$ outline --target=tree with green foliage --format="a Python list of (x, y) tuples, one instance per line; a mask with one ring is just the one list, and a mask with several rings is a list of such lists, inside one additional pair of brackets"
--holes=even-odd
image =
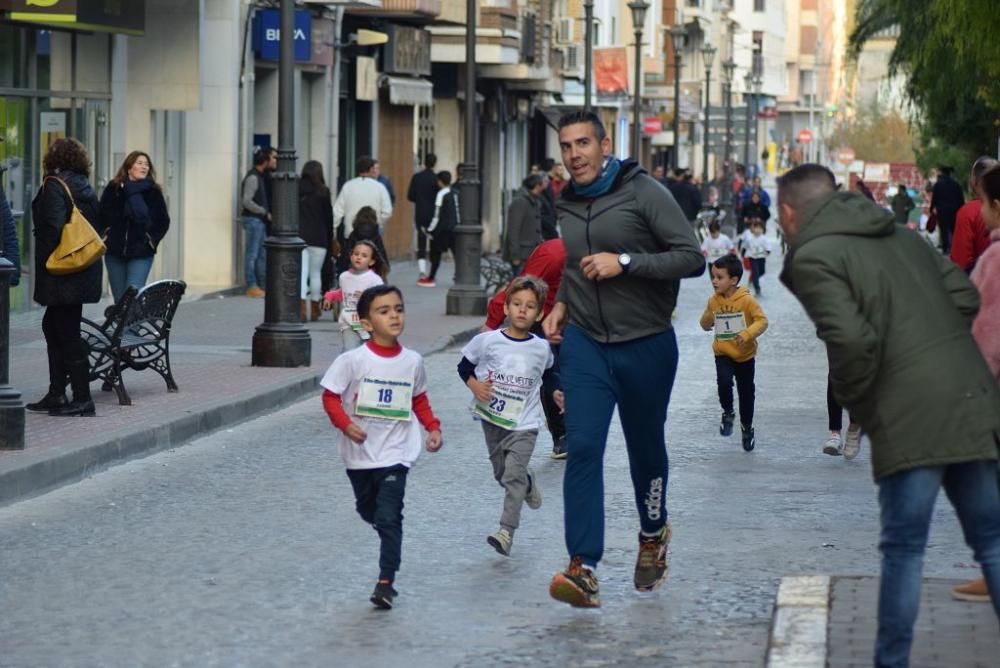
[(849, 147), (853, 149), (857, 160), (876, 162), (915, 162), (914, 143), (909, 122), (898, 112), (894, 110), (884, 114), (874, 102), (848, 121), (840, 125), (829, 137), (828, 143), (832, 148)]
[(978, 154), (996, 154), (998, 128), (1000, 124), (1000, 50), (996, 46), (996, 35), (1000, 33), (1000, 15), (994, 2), (979, 0), (859, 0), (855, 28), (850, 38), (850, 49), (855, 57), (869, 40), (884, 30), (899, 26), (899, 35), (889, 63), (893, 72), (903, 74), (907, 81), (907, 94), (920, 113), (918, 121), (921, 137), (929, 142), (917, 154), (922, 163), (931, 154), (944, 156), (940, 147), (954, 147), (971, 163)]

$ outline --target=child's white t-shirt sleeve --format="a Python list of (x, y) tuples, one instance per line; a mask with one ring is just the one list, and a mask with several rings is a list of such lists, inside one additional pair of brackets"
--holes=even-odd
[(472, 363), (478, 365), (483, 353), (484, 340), (489, 333), (483, 333), (476, 336), (462, 349), (461, 354)]
[(418, 397), (421, 395), (426, 394), (428, 390), (427, 383), (427, 378), (423, 358), (420, 357), (416, 370), (414, 382), (413, 397)]
[(724, 246), (727, 251), (731, 251), (734, 247), (734, 244), (732, 240), (728, 235), (724, 235)]
[(554, 354), (552, 352), (550, 347), (548, 356), (547, 361), (545, 367), (546, 370), (550, 369), (554, 366), (555, 360)]
[(709, 241), (710, 237), (707, 237), (707, 238), (703, 240), (701, 245), (701, 249), (703, 253), (707, 253), (709, 249)]
[(349, 356), (342, 354), (335, 359), (333, 363), (324, 375), (320, 383), (323, 388), (342, 396), (347, 390), (354, 376), (352, 363)]

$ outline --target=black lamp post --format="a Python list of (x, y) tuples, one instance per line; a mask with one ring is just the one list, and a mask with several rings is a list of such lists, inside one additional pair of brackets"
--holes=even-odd
[(755, 129), (755, 139), (754, 143), (755, 159), (757, 154), (760, 150), (760, 123), (758, 118), (762, 86), (763, 81), (760, 74), (755, 74), (753, 79), (754, 93), (755, 91), (754, 102), (754, 107), (753, 114)]
[(731, 181), (733, 177), (732, 154), (732, 135), (733, 131), (732, 102), (733, 75), (736, 66), (731, 57), (723, 63), (724, 77), (725, 127), (723, 168), (724, 172), (723, 176), (724, 188), (722, 195), (722, 201), (725, 206), (730, 206), (732, 202), (732, 192)]
[(674, 98), (673, 121), (673, 147), (671, 163), (671, 168), (676, 172), (678, 165), (680, 141), (679, 137), (680, 127), (679, 105), (680, 95), (680, 86), (682, 67), (682, 53), (684, 46), (687, 32), (683, 25), (675, 25), (670, 30), (674, 59)]
[(9, 283), (16, 270), (14, 264), (0, 255), (0, 449), (23, 449), (25, 444), (25, 408), (20, 392), (9, 384), (9, 309), (10, 305), (9, 294)]
[(750, 137), (751, 113), (751, 100), (752, 102), (751, 90), (754, 78), (752, 73), (748, 72), (745, 76), (744, 80), (745, 94), (744, 92), (745, 116), (745, 126), (744, 157), (743, 162), (746, 169), (749, 170), (751, 138)]
[(305, 244), (298, 234), (298, 181), (294, 143), (294, 0), (281, 0), (280, 15), (279, 98), (279, 129), (278, 168), (273, 177), (272, 230), (265, 242), (267, 265), (264, 323), (256, 328), (252, 345), (252, 362), (253, 366), (284, 367), (308, 366), (311, 362), (311, 339), (299, 316), (301, 257)]
[(701, 51), (705, 68), (705, 96), (704, 119), (703, 154), (703, 171), (702, 175), (703, 181), (702, 187), (705, 195), (709, 192), (708, 162), (709, 154), (710, 112), (710, 87), (712, 66), (716, 52), (716, 48), (707, 43), (701, 47)]
[(642, 61), (642, 56), (641, 52), (643, 29), (646, 13), (650, 5), (643, 0), (634, 0), (627, 5), (631, 12), (634, 30), (635, 42), (635, 60), (633, 114), (633, 121), (632, 154), (633, 158), (641, 163), (641, 149), (642, 125), (640, 117), (641, 95)]
[(585, 16), (585, 82), (584, 105), (586, 111), (592, 111), (593, 66), (592, 62), (594, 45), (593, 42), (593, 11), (594, 5), (593, 0), (585, 0), (583, 4)]
[(451, 315), (482, 315), (486, 313), (487, 295), (481, 284), (482, 227), (480, 223), (480, 182), (477, 163), (476, 66), (476, 19), (477, 3), (473, 0), (466, 0), (466, 17), (465, 107), (464, 111), (465, 133), (464, 162), (459, 165), (460, 179), (457, 185), (459, 197), (459, 223), (454, 230), (456, 271), (455, 284), (449, 289), (446, 299), (446, 314)]

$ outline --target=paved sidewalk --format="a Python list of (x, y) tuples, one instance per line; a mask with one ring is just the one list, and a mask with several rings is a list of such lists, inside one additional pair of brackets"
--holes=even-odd
[[(123, 378), (134, 405), (119, 407), (115, 393), (100, 392), (98, 382), (92, 385), (98, 416), (94, 418), (53, 418), (46, 415), (28, 413), (26, 419), (26, 448), (22, 451), (0, 451), (0, 505), (80, 479), (128, 458), (179, 445), (190, 439), (292, 403), (317, 388), (319, 378), (342, 348), (339, 328), (328, 313), (316, 323), (306, 323), (312, 337), (312, 366), (289, 369), (250, 367), (252, 335), (263, 319), (264, 300), (238, 296), (206, 297), (189, 294), (177, 311), (171, 338), (171, 363), (180, 392), (168, 393), (162, 379), (154, 371), (126, 371)], [(416, 263), (394, 262), (390, 280), (404, 291), (407, 308), (407, 327), (402, 342), (424, 354), (438, 351), (481, 326), (484, 318), (445, 316), (445, 297), (450, 284), (442, 280), (437, 288), (418, 288)], [(47, 390), (47, 363), (40, 310), (11, 317), (11, 383), (21, 392), (26, 403), (39, 399)], [(100, 322), (105, 304), (87, 306), (84, 316)], [(441, 273), (449, 276), (452, 265), (445, 265)]]
[[(877, 627), (877, 610), (879, 578), (875, 576), (785, 577), (779, 589), (769, 643), (767, 668), (842, 668), (871, 666)], [(958, 601), (951, 596), (951, 589), (963, 580), (927, 578), (923, 581), (921, 603), (910, 660), (911, 668), (989, 668), (997, 665), (1000, 654), (1000, 636), (997, 619), (991, 604)], [(970, 579), (977, 574), (970, 571)]]

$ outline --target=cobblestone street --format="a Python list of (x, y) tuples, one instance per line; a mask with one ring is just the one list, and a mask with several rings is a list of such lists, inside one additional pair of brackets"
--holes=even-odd
[[(826, 361), (812, 325), (777, 280), (780, 260), (771, 260), (761, 303), (772, 325), (761, 341), (758, 369), (757, 449), (744, 454), (737, 438), (717, 436), (718, 406), (710, 338), (696, 323), (711, 290), (706, 278), (685, 281), (675, 321), (682, 357), (666, 430), (672, 468), (667, 497), (674, 528), (670, 579), (658, 593), (639, 595), (631, 587), (638, 529), (621, 432), (615, 420), (606, 457), (607, 549), (600, 570), (603, 608), (576, 611), (548, 599), (548, 578), (566, 563), (562, 531), (561, 477), (564, 464), (549, 459), (550, 437), (540, 436), (533, 463), (545, 496), (541, 510), (525, 511), (510, 558), (499, 557), (484, 540), (496, 527), (503, 494), (492, 478), (481, 433), (467, 413), (468, 393), (456, 375), (457, 349), (427, 358), (431, 401), (444, 423), (445, 447), (436, 455), (423, 454), (408, 480), (398, 604), (390, 613), (373, 610), (367, 599), (377, 573), (377, 536), (355, 514), (352, 494), (318, 397), (173, 450), (122, 465), (66, 488), (0, 509), (0, 667), (49, 666), (410, 666), (760, 666), (764, 657), (772, 605), (779, 578), (796, 574), (877, 575), (877, 509), (866, 447), (853, 463), (824, 455)], [(927, 577), (962, 578), (977, 575), (951, 509), (941, 497), (924, 568)]]

